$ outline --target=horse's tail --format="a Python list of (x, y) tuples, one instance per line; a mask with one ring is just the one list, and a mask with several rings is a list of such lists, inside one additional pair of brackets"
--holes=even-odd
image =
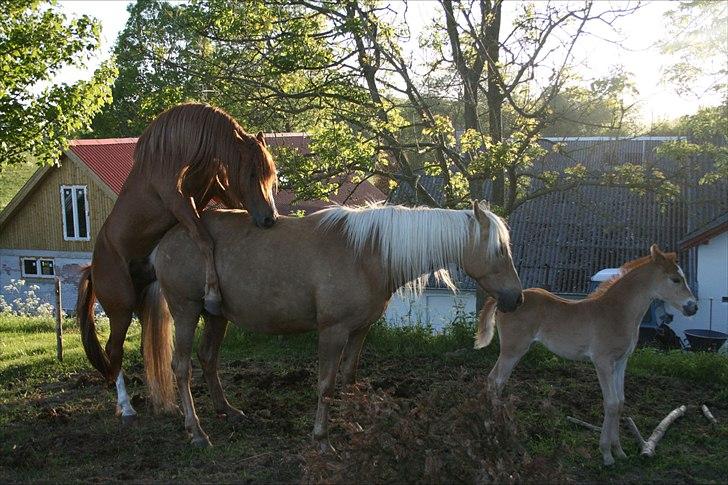
[(93, 290), (92, 274), (92, 266), (88, 265), (81, 270), (76, 308), (76, 315), (80, 330), (84, 350), (87, 357), (91, 364), (109, 381), (113, 381), (115, 377), (110, 375), (111, 369), (109, 358), (107, 354), (100, 344), (96, 330), (94, 318), (94, 307), (96, 300), (95, 294)]
[(478, 349), (488, 346), (492, 340), (494, 335), (495, 327), (496, 300), (492, 298), (488, 298), (481, 312), (479, 320), (477, 332), (475, 338), (475, 348)]
[(169, 411), (175, 409), (175, 384), (172, 369), (173, 344), (172, 337), (172, 322), (167, 303), (163, 295), (158, 280), (145, 287), (141, 310), (141, 320), (143, 331), (143, 349), (145, 369), (147, 383), (154, 406), (157, 411)]

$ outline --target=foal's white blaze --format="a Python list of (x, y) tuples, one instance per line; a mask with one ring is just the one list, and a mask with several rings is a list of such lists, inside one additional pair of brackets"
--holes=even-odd
[[(449, 264), (462, 265), (463, 255), (472, 237), (480, 238), (480, 226), (475, 219), (472, 210), (451, 210), (370, 204), (359, 208), (334, 206), (318, 211), (323, 215), (319, 226), (327, 230), (339, 222), (343, 223), (348, 243), (360, 255), (368, 244), (374, 243), (380, 251), (383, 265), (389, 272), (388, 277), (398, 287), (402, 286), (417, 295), (422, 293), (431, 272), (436, 279), (455, 291), (455, 287), (448, 269)], [(494, 258), (510, 248), (508, 229), (503, 220), (483, 207), (490, 223), (486, 252), (487, 257)]]
[(121, 412), (121, 416), (131, 416), (137, 414), (131, 404), (130, 399), (126, 390), (125, 385), (123, 373), (124, 372), (120, 371), (116, 380), (117, 396), (117, 405)]

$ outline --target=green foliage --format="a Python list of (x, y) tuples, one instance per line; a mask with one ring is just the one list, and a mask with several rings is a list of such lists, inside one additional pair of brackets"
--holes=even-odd
[(37, 166), (31, 163), (19, 163), (14, 165), (8, 165), (0, 168), (0, 211), (6, 206), (18, 191), (37, 169)]
[(115, 52), (121, 72), (113, 90), (114, 103), (94, 120), (94, 130), (98, 136), (137, 136), (159, 112), (175, 104), (186, 101), (204, 101), (223, 108), (242, 121), (248, 131), (303, 131), (310, 128), (312, 119), (303, 115), (308, 109), (305, 103), (296, 99), (300, 94), (309, 92), (322, 75), (300, 65), (303, 59), (310, 68), (330, 62), (330, 52), (312, 34), (323, 27), (318, 15), (302, 15), (299, 7), (284, 4), (259, 1), (233, 2), (218, 0), (197, 0), (187, 3), (162, 3), (152, 0), (142, 0), (129, 6), (130, 17), (116, 44)]
[(279, 167), (281, 184), (287, 187), (295, 187), (297, 197), (301, 199), (321, 199), (326, 200), (337, 192), (340, 186), (347, 178), (356, 182), (362, 178), (368, 176), (375, 170), (376, 158), (375, 142), (364, 138), (362, 134), (353, 130), (350, 126), (342, 122), (322, 122), (311, 130), (309, 148), (314, 155), (304, 155), (295, 150), (285, 149), (274, 150)]
[(725, 96), (728, 77), (728, 66), (726, 62), (728, 55), (728, 3), (724, 1), (704, 0), (684, 0), (676, 3), (675, 7), (666, 13), (666, 18), (668, 27), (666, 37), (661, 46), (663, 52), (675, 56), (677, 60), (665, 69), (665, 77), (679, 94), (691, 94), (699, 97), (708, 92), (713, 91)]
[(28, 0), (8, 0), (0, 3), (0, 124), (0, 165), (22, 163), (30, 159), (47, 164), (55, 162), (66, 147), (68, 138), (88, 128), (94, 115), (110, 100), (110, 85), (117, 73), (112, 61), (107, 61), (97, 70), (90, 81), (80, 81), (73, 85), (51, 84), (53, 76), (65, 66), (81, 66), (99, 47), (100, 24), (87, 16), (69, 20), (52, 4)]
[(701, 175), (698, 181), (702, 185), (728, 179), (728, 135), (728, 101), (722, 106), (700, 109), (696, 114), (683, 117), (676, 124), (674, 128), (678, 133), (685, 135), (686, 139), (675, 140), (666, 142), (660, 145), (657, 150), (657, 155), (675, 160), (690, 173), (699, 170), (698, 162), (702, 157), (712, 161), (713, 165), (711, 170)]

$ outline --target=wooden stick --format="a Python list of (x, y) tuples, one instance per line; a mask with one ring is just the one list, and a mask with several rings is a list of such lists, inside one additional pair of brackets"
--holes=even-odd
[(57, 346), (57, 361), (63, 361), (63, 340), (62, 317), (63, 315), (62, 304), (61, 281), (60, 277), (55, 277), (55, 311)]
[(570, 416), (566, 416), (566, 420), (575, 424), (579, 425), (596, 432), (601, 432), (601, 427), (597, 426)]
[(642, 450), (641, 454), (647, 456), (653, 456), (655, 452), (655, 449), (658, 443), (663, 436), (669, 426), (676, 420), (685, 414), (686, 406), (682, 405), (671, 412), (665, 417), (655, 429), (650, 437), (646, 442)]
[(644, 449), (645, 443), (644, 439), (639, 430), (634, 422), (631, 417), (626, 417), (625, 420), (630, 430), (638, 442), (640, 450)]
[(713, 415), (709, 409), (704, 403), (701, 407), (703, 415), (714, 425), (718, 425), (717, 420)]

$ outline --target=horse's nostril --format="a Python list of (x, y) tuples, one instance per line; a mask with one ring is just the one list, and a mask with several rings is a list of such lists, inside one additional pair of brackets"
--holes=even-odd
[(516, 304), (519, 305), (521, 305), (523, 302), (523, 294), (521, 291), (518, 296), (516, 300)]
[(263, 221), (263, 227), (268, 228), (272, 227), (273, 226), (275, 221), (274, 220), (272, 217), (265, 217), (265, 218)]

